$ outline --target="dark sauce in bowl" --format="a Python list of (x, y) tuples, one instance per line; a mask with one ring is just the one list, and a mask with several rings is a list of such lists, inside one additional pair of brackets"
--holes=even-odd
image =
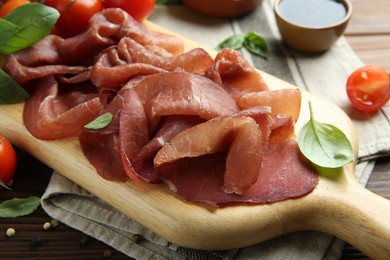
[(325, 27), (339, 22), (346, 17), (347, 11), (345, 6), (340, 1), (336, 0), (282, 0), (279, 6), (279, 9), (281, 14), (284, 18), (292, 23), (306, 27)]

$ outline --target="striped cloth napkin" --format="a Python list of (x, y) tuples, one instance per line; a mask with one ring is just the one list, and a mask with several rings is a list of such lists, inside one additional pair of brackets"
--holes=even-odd
[[(263, 0), (262, 4), (253, 12), (240, 18), (216, 18), (204, 16), (191, 11), (181, 4), (157, 6), (150, 19), (152, 22), (200, 43), (207, 47), (213, 48), (226, 38), (237, 33), (257, 32), (265, 38), (272, 54), (268, 60), (254, 56), (243, 50), (243, 56), (257, 68), (315, 94), (329, 99), (345, 110), (352, 119), (356, 127), (359, 138), (359, 160), (355, 174), (363, 186), (367, 182), (375, 163), (375, 157), (390, 155), (390, 104), (374, 115), (357, 114), (351, 107), (345, 93), (345, 83), (348, 75), (359, 66), (363, 65), (343, 37), (326, 53), (315, 55), (307, 55), (296, 52), (284, 46), (280, 39), (272, 10), (273, 0)], [(171, 243), (114, 209), (106, 203), (55, 172), (42, 199), (42, 206), (48, 214), (66, 224), (108, 244), (132, 258), (139, 259), (298, 259), (340, 259), (345, 242), (330, 235), (319, 232), (298, 232), (280, 237), (248, 247), (224, 251), (206, 251), (184, 248)]]

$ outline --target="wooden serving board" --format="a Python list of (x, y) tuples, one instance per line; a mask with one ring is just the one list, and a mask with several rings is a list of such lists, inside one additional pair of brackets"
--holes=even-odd
[[(390, 202), (370, 192), (358, 184), (354, 177), (354, 164), (343, 167), (340, 174), (329, 173), (320, 177), (319, 183), (312, 193), (300, 199), (288, 200), (267, 205), (241, 205), (215, 209), (183, 201), (163, 185), (141, 184), (132, 182), (118, 183), (105, 180), (98, 175), (83, 154), (76, 138), (52, 141), (44, 141), (34, 138), (24, 126), (22, 119), (23, 103), (12, 105), (0, 105), (0, 133), (10, 140), (15, 145), (28, 152), (61, 174), (102, 199), (128, 216), (175, 244), (191, 248), (221, 250), (249, 246), (287, 233), (304, 230), (316, 230), (332, 234), (346, 241), (371, 257), (377, 259), (383, 259), (390, 255)], [(347, 135), (357, 156), (358, 140), (352, 122), (340, 108), (329, 102), (303, 91), (301, 114), (297, 123), (296, 133), (309, 118), (308, 100), (312, 100), (313, 110), (317, 120), (335, 125)], [(271, 89), (295, 87), (266, 73), (260, 72)], [(183, 39), (187, 50), (202, 46), (187, 39)], [(150, 29), (167, 32), (167, 31), (150, 23), (145, 23)], [(208, 50), (211, 54), (215, 54), (212, 50)]]

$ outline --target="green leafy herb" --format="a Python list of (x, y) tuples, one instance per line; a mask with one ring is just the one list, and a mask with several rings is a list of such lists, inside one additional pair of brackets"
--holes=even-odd
[(22, 88), (7, 74), (2, 70), (0, 68), (0, 104), (11, 104), (21, 102), (28, 98), (29, 94)]
[[(6, 34), (0, 33), (0, 52), (6, 54), (10, 54), (14, 52), (28, 47), (40, 40), (50, 32), (59, 17), (59, 13), (56, 9), (37, 3), (30, 3), (19, 7), (14, 10), (5, 17), (5, 20), (9, 22), (1, 21), (1, 25), (7, 24)], [(2, 28), (0, 32), (4, 32)]]
[(40, 203), (40, 198), (35, 196), (31, 196), (27, 198), (16, 198), (2, 202), (0, 205), (0, 217), (15, 217), (22, 216), (30, 214), (36, 210), (39, 207)]
[(252, 53), (264, 58), (268, 58), (269, 54), (269, 52), (268, 47), (264, 38), (257, 34), (252, 32), (250, 32), (245, 36), (244, 46), (248, 51), (252, 52)]
[(168, 0), (156, 0), (156, 4), (165, 4), (167, 1)]
[(299, 133), (298, 142), (301, 152), (313, 163), (321, 167), (330, 168), (339, 168), (353, 161), (354, 157), (351, 144), (343, 132), (338, 128), (332, 125), (319, 122), (314, 119), (311, 103), (309, 103), (311, 117), (308, 123), (305, 124)]
[(0, 46), (4, 45), (8, 40), (9, 39), (16, 33), (19, 28), (18, 26), (4, 19), (0, 19)]
[(92, 121), (86, 125), (84, 127), (88, 129), (92, 129), (94, 130), (101, 129), (105, 127), (111, 123), (113, 115), (112, 114), (107, 112), (108, 113), (105, 113), (96, 118)]
[(238, 50), (244, 47), (245, 48), (252, 53), (266, 59), (269, 55), (269, 50), (266, 42), (265, 39), (258, 34), (254, 32), (250, 32), (247, 34), (236, 34), (228, 38), (219, 44), (216, 48), (216, 50), (220, 51), (224, 48), (228, 48), (236, 50)]
[(6, 189), (11, 190), (13, 190), (5, 184), (1, 179), (0, 181), (0, 186), (1, 186)]
[(228, 38), (222, 42), (217, 46), (216, 50), (220, 51), (221, 50), (224, 48), (229, 48), (234, 50), (238, 50), (242, 48), (244, 45), (245, 39), (245, 35), (243, 34), (236, 34)]

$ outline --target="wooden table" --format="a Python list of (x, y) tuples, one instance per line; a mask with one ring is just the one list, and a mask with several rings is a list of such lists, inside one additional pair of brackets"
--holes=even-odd
[[(105, 244), (61, 223), (55, 229), (43, 230), (43, 224), (51, 219), (40, 207), (35, 213), (24, 217), (0, 219), (0, 258), (12, 259), (17, 258), (58, 259), (92, 259), (108, 257), (112, 259), (128, 259), (128, 257)], [(357, 54), (365, 63), (383, 66), (390, 72), (390, 0), (378, 0), (374, 2), (367, 0), (352, 0), (354, 11), (352, 19), (345, 34), (350, 44)], [(41, 196), (47, 186), (52, 170), (27, 154), (18, 150), (18, 158), (19, 162), (12, 191), (0, 190), (0, 201), (16, 197)], [(368, 184), (368, 189), (390, 200), (390, 157), (378, 160)], [(347, 245), (343, 253), (343, 258), (354, 259), (362, 259), (366, 258), (359, 251)], [(7, 237), (5, 233), (8, 227), (13, 227), (17, 233), (14, 237)], [(38, 238), (40, 242), (37, 244), (32, 241)]]

